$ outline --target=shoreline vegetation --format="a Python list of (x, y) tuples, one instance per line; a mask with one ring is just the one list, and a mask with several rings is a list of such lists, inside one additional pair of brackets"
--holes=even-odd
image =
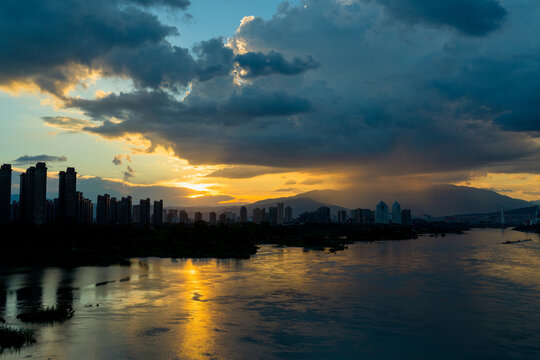
[(416, 239), (421, 234), (443, 235), (447, 233), (460, 233), (471, 228), (462, 223), (422, 223), (411, 226), (341, 224), (310, 224), (283, 226), (258, 225), (251, 223), (210, 226), (202, 221), (191, 225), (176, 224), (152, 228), (129, 226), (73, 225), (47, 225), (37, 226), (17, 224), (2, 226), (3, 240), (0, 255), (0, 268), (25, 267), (44, 267), (48, 266), (69, 267), (118, 264), (129, 265), (129, 258), (148, 257), (177, 258), (226, 258), (247, 259), (258, 251), (258, 245), (267, 244), (320, 249), (329, 247), (331, 251), (343, 250), (345, 245), (363, 241), (400, 240)]

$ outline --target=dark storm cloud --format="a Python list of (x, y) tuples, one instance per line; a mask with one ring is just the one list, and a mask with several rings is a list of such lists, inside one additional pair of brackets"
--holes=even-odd
[(287, 61), (283, 56), (283, 55), (274, 51), (270, 51), (267, 55), (261, 52), (250, 52), (236, 56), (235, 60), (247, 73), (243, 77), (248, 78), (252, 78), (274, 74), (291, 75), (297, 75), (311, 69), (315, 69), (321, 65), (310, 56), (305, 60), (296, 57), (291, 61)]
[(454, 28), (463, 33), (468, 35), (481, 36), (485, 35), (501, 27), (507, 15), (506, 9), (496, 0), (384, 0), (373, 0), (383, 5), (394, 18), (400, 21), (421, 22), (436, 26), (446, 26)]
[(48, 155), (42, 154), (44, 155), (32, 155), (34, 156), (28, 155), (22, 156), (14, 160), (15, 163), (20, 164), (30, 163), (41, 162), (66, 162), (67, 158), (64, 156), (54, 156)]
[(0, 83), (9, 84), (14, 81), (33, 82), (43, 90), (59, 95), (65, 87), (75, 82), (82, 72), (76, 65), (88, 67), (97, 59), (107, 54), (116, 47), (127, 48), (135, 48), (148, 44), (156, 44), (166, 37), (177, 33), (175, 28), (160, 23), (156, 16), (133, 7), (119, 7), (115, 1), (103, 0), (86, 1), (82, 0), (52, 0), (48, 1), (32, 0), (27, 1), (7, 0), (0, 3)]
[(154, 6), (167, 6), (173, 8), (178, 8), (184, 10), (188, 8), (191, 3), (190, 0), (122, 0), (128, 3), (132, 3), (140, 5), (149, 7)]
[(262, 167), (256, 166), (238, 166), (234, 167), (229, 167), (218, 170), (206, 175), (206, 177), (224, 178), (233, 179), (244, 179), (251, 178), (267, 174), (277, 173), (281, 173), (285, 172), (290, 171), (290, 169), (280, 168)]

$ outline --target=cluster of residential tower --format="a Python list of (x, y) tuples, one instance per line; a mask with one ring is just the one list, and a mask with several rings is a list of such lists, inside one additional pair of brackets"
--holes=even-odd
[(118, 199), (107, 194), (98, 196), (95, 210), (93, 201), (84, 197), (82, 192), (77, 191), (77, 174), (74, 168), (69, 167), (64, 171), (59, 171), (59, 180), (58, 197), (53, 200), (47, 200), (47, 168), (45, 163), (39, 162), (20, 175), (20, 192), (18, 201), (11, 201), (12, 173), (11, 165), (5, 164), (0, 167), (0, 223), (17, 222), (35, 224), (72, 223), (85, 224), (96, 223), (102, 225), (123, 225), (132, 224), (160, 226), (165, 223), (173, 224), (175, 223), (186, 224), (204, 221), (212, 225), (223, 223), (227, 224), (252, 222), (257, 224), (284, 225), (295, 223), (328, 223), (332, 222), (347, 223), (370, 224), (376, 223), (385, 224), (389, 223), (407, 225), (411, 223), (411, 210), (401, 209), (400, 203), (394, 202), (391, 213), (388, 206), (382, 201), (378, 204), (375, 211), (367, 209), (354, 209), (348, 215), (346, 210), (339, 210), (336, 218), (332, 219), (329, 208), (324, 206), (313, 212), (305, 212), (293, 219), (293, 209), (282, 202), (268, 208), (257, 207), (252, 210), (252, 216), (248, 217), (248, 209), (244, 206), (240, 207), (239, 214), (229, 211), (218, 214), (212, 211), (203, 216), (203, 212), (195, 212), (191, 219), (186, 210), (172, 208), (164, 209), (163, 200), (151, 202), (149, 198), (140, 200), (138, 204), (134, 204), (131, 195)]

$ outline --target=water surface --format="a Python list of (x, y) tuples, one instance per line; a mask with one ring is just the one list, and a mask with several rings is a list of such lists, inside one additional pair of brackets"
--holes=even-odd
[[(83, 267), (71, 270), (52, 268), (22, 271), (0, 275), (0, 316), (5, 317), (8, 324), (35, 328), (39, 343), (16, 352), (5, 351), (0, 358), (65, 359), (453, 359), (540, 359), (540, 236), (507, 230), (486, 229), (470, 231), (466, 234), (406, 241), (359, 243), (342, 252), (306, 251), (300, 248), (278, 248), (264, 245), (250, 260), (135, 259), (130, 267)], [(18, 312), (37, 305), (46, 306), (60, 303), (71, 304), (75, 310), (74, 318), (65, 322), (42, 326), (21, 325), (16, 318)], [(534, 241), (508, 245), (502, 241), (526, 238)]]

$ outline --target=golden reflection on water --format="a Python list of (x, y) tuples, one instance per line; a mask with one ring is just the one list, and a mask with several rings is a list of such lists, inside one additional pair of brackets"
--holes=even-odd
[(185, 310), (188, 315), (188, 319), (179, 335), (178, 353), (179, 358), (192, 359), (208, 359), (209, 355), (214, 353), (214, 325), (209, 303), (208, 299), (212, 297), (211, 289), (206, 282), (202, 280), (200, 270), (193, 263), (191, 259), (188, 259), (180, 271), (183, 275), (183, 281), (178, 282), (180, 291), (176, 296), (183, 297), (179, 303), (185, 305)]

